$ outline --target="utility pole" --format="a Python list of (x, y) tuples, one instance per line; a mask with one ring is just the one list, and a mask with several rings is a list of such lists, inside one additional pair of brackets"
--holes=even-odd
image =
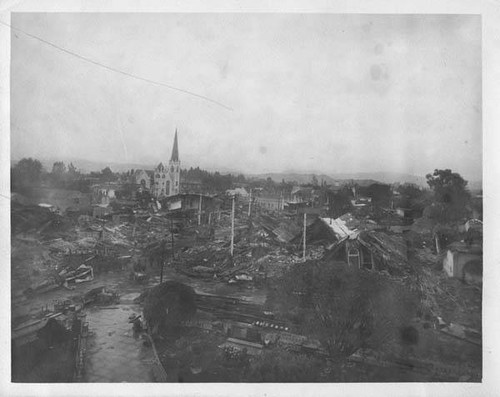
[(249, 203), (248, 212), (248, 216), (249, 218), (251, 214), (251, 210), (252, 196), (252, 189), (250, 189)]
[(165, 261), (166, 242), (166, 237), (162, 242), (162, 254), (161, 265), (160, 280), (160, 284), (162, 284), (163, 280), (163, 276)]
[(232, 258), (234, 251), (234, 227), (235, 207), (235, 197), (233, 194), (232, 199), (232, 203), (231, 222), (231, 243), (230, 252)]
[(175, 259), (174, 248), (174, 241), (173, 224), (173, 218), (170, 219), (171, 222), (170, 227), (171, 235), (171, 239), (172, 257), (172, 261), (176, 260)]
[(200, 194), (199, 198), (199, 202), (198, 219), (198, 225), (202, 224), (201, 223), (201, 219), (202, 205), (202, 195)]
[(306, 260), (306, 234), (307, 222), (306, 224), (307, 218), (307, 214), (308, 213), (304, 212), (304, 221), (303, 230), (304, 228), (303, 237), (303, 257), (304, 263)]

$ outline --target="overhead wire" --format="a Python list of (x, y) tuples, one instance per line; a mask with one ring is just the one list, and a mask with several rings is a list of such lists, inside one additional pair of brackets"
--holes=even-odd
[(40, 37), (27, 32), (21, 29), (8, 24), (0, 20), (0, 24), (5, 26), (17, 32), (19, 32), (27, 36), (63, 52), (86, 62), (113, 72), (118, 73), (131, 78), (167, 88), (176, 91), (201, 99), (210, 102), (230, 111), (234, 111), (232, 108), (220, 102), (203, 95), (181, 88), (176, 87), (172, 85), (160, 82), (136, 75), (99, 62), (53, 43)]

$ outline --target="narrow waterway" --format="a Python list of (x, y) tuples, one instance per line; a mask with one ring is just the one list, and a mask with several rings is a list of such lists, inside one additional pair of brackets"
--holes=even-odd
[(93, 309), (87, 310), (87, 319), (90, 331), (94, 333), (88, 340), (85, 361), (85, 382), (153, 382), (153, 369), (155, 362), (153, 348), (138, 335), (134, 335), (132, 326), (129, 322), (129, 316), (133, 313), (140, 313), (140, 307), (131, 302), (135, 296), (130, 295), (123, 298), (130, 298), (130, 303), (125, 302), (108, 308)]

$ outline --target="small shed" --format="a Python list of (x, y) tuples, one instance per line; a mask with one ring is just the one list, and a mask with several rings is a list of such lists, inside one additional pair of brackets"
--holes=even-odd
[[(462, 242), (451, 243), (446, 252), (446, 255), (443, 260), (443, 269), (449, 277), (465, 279), (465, 270), (471, 267), (470, 262), (481, 263), (481, 276), (482, 274), (482, 247), (478, 245), (468, 245)], [(475, 269), (478, 266), (474, 266)], [(468, 272), (472, 274), (472, 271)], [(473, 272), (477, 274), (477, 271)]]

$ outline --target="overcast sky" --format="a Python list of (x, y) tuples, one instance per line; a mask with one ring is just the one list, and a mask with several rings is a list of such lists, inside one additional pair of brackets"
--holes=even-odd
[(119, 70), (206, 96), (232, 109), (177, 91), (131, 78), (99, 67), (16, 31), (12, 33), (11, 157), (76, 158), (108, 162), (153, 164), (170, 159), (174, 130), (178, 128), (180, 157), (183, 165), (238, 170), (249, 173), (286, 171), (349, 172), (394, 171), (423, 175), (437, 168), (451, 168), (469, 179), (480, 179), (482, 166), (481, 49), (481, 24), (479, 16), (424, 15), (252, 14), (12, 14), (12, 25), (84, 57)]

